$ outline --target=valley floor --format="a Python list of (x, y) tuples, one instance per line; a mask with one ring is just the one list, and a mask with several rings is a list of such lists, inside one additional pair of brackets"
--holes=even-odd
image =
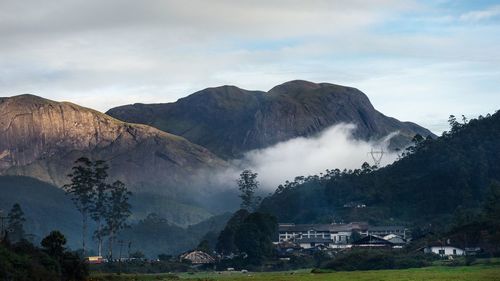
[(497, 263), (490, 265), (480, 265), (457, 267), (436, 266), (417, 269), (393, 270), (357, 271), (349, 272), (337, 272), (316, 274), (312, 274), (309, 270), (282, 272), (256, 273), (224, 272), (220, 273), (214, 272), (210, 272), (190, 274), (186, 273), (176, 276), (164, 274), (138, 275), (132, 274), (117, 276), (95, 276), (90, 280), (106, 280), (127, 281), (131, 280), (142, 281), (165, 280), (178, 280), (178, 279), (206, 281), (210, 280), (253, 281), (347, 281), (418, 281), (480, 281), (484, 280), (491, 281), (500, 280), (500, 267)]

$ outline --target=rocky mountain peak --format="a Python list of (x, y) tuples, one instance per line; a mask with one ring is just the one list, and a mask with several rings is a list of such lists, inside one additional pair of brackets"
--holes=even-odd
[(367, 96), (356, 88), (324, 83), (317, 83), (301, 80), (294, 80), (274, 87), (269, 92), (251, 91), (227, 86), (205, 89), (181, 99), (174, 103), (135, 106), (131, 105), (118, 107), (110, 110), (106, 113), (124, 121), (143, 123), (184, 137), (195, 143), (202, 145), (223, 158), (240, 157), (244, 152), (265, 147), (300, 136), (310, 136), (318, 133), (330, 126), (340, 123), (353, 123), (358, 126), (354, 137), (367, 140), (379, 138), (396, 131), (401, 133), (393, 139), (393, 147), (402, 147), (409, 143), (416, 133), (426, 136), (433, 133), (417, 125), (402, 122), (384, 115), (374, 109)]
[(308, 81), (302, 80), (292, 80), (276, 86), (269, 90), (268, 93), (271, 94), (293, 94), (299, 92), (314, 90), (322, 87), (322, 85)]
[(110, 161), (113, 177), (134, 185), (152, 185), (168, 182), (173, 183), (178, 182), (195, 170), (224, 165), (224, 162), (204, 148), (194, 144), (181, 137), (144, 125), (123, 122), (97, 111), (66, 102), (57, 102), (30, 95), (22, 95), (9, 98), (2, 98), (0, 104), (0, 174), (31, 176), (60, 186), (64, 183), (74, 160), (82, 156)]

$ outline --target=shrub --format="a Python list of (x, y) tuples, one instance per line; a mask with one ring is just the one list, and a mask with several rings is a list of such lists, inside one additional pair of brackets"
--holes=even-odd
[(334, 259), (325, 263), (322, 268), (330, 269), (340, 271), (368, 270), (389, 269), (398, 269), (422, 267), (430, 265), (430, 263), (425, 256), (418, 254), (399, 253), (388, 250), (353, 250), (340, 255)]

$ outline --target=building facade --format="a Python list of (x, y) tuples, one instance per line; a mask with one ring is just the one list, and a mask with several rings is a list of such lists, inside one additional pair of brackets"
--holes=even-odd
[(282, 223), (279, 226), (279, 232), (278, 243), (291, 242), (298, 244), (302, 248), (306, 249), (315, 247), (342, 248), (349, 247), (352, 243), (352, 236), (353, 232), (358, 232), (361, 236), (376, 235), (386, 236), (390, 234), (394, 234), (402, 237), (406, 240), (406, 229), (403, 227), (395, 226), (385, 227), (371, 227), (366, 223), (332, 224), (304, 224)]
[(465, 253), (464, 249), (448, 245), (443, 245), (445, 246), (429, 246), (424, 248), (424, 253), (433, 253), (442, 256), (460, 256), (465, 255)]

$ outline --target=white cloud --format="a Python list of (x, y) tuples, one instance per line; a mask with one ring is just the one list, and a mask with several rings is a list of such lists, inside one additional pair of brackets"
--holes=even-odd
[[(433, 116), (442, 112), (446, 115), (471, 105), (465, 94), (449, 99), (456, 89), (479, 88), (490, 95), (475, 106), (479, 107), (499, 103), (492, 89), (498, 88), (499, 74), (499, 38), (490, 35), (500, 33), (498, 25), (463, 24), (456, 20), (450, 25), (450, 17), (421, 2), (388, 0), (370, 1), (291, 0), (286, 2), (275, 0), (240, 1), (218, 0), (214, 1), (126, 0), (10, 1), (0, 1), (0, 96), (31, 93), (58, 100), (67, 100), (103, 111), (122, 104), (140, 102), (169, 102), (206, 87), (230, 84), (249, 89), (265, 90), (291, 79), (303, 79), (319, 82), (329, 82), (357, 87), (375, 100), (377, 106), (384, 114), (420, 123), (422, 115)], [(443, 76), (431, 66), (444, 63), (461, 65), (489, 61), (474, 69), (461, 68), (462, 74), (445, 80), (456, 82), (439, 84), (436, 77)], [(400, 110), (403, 104), (421, 104), (420, 111), (411, 116)], [(489, 73), (489, 83), (476, 79), (462, 79), (460, 75), (474, 75), (474, 73)], [(412, 67), (422, 71), (411, 80), (406, 74)], [(433, 100), (421, 100), (420, 94), (424, 89)]]
[(328, 169), (353, 169), (360, 168), (363, 163), (367, 162), (371, 165), (375, 164), (369, 152), (383, 149), (385, 153), (382, 158), (381, 167), (391, 163), (397, 158), (397, 153), (391, 152), (387, 149), (388, 141), (396, 132), (378, 141), (369, 142), (355, 139), (351, 135), (356, 128), (353, 124), (339, 124), (326, 129), (317, 136), (308, 138), (300, 137), (283, 142), (267, 148), (248, 152), (242, 159), (233, 161), (230, 168), (211, 175), (202, 182), (211, 182), (216, 186), (228, 186), (233, 187), (240, 172), (244, 169), (250, 169), (259, 174), (258, 179), (265, 190), (274, 190), (278, 185), (283, 183), (287, 180), (293, 181), (296, 176), (318, 175)]
[(459, 18), (460, 20), (468, 22), (475, 22), (484, 20), (488, 20), (492, 18), (500, 16), (500, 5), (495, 5), (482, 10), (473, 11), (462, 14)]

